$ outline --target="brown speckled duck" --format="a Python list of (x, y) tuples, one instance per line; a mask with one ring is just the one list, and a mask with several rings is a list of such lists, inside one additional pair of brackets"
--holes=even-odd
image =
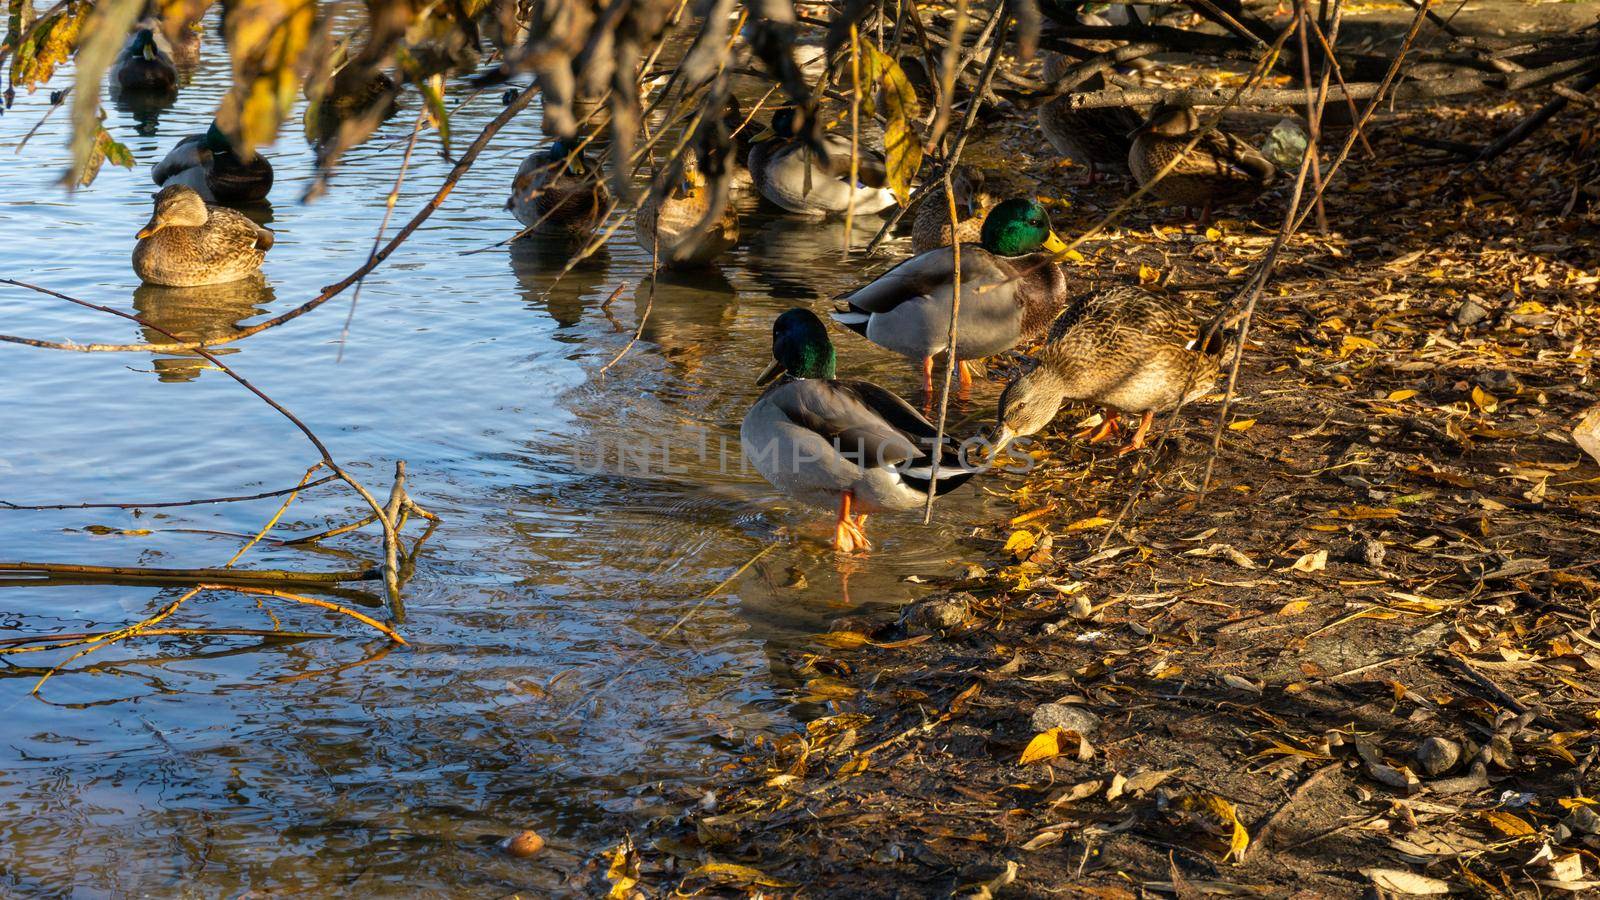
[(274, 241), (274, 233), (235, 210), (206, 204), (195, 190), (179, 183), (163, 187), (155, 196), (153, 216), (138, 235), (132, 261), (135, 272), (147, 283), (177, 287), (216, 284), (237, 280), (256, 272)]
[(1034, 434), (1050, 423), (1066, 400), (1094, 403), (1108, 410), (1101, 426), (1076, 435), (1097, 442), (1111, 436), (1119, 412), (1141, 415), (1141, 423), (1120, 454), (1141, 449), (1155, 414), (1194, 400), (1212, 390), (1227, 343), (1219, 332), (1203, 347), (1197, 346), (1202, 331), (1193, 316), (1178, 303), (1138, 287), (1119, 286), (1083, 295), (1057, 317), (1037, 356), (1038, 365), (1007, 386), (1000, 399), (993, 444), (1001, 448), (1017, 437)]
[[(956, 240), (963, 243), (974, 243), (980, 240), (984, 216), (996, 200), (984, 190), (984, 177), (980, 171), (964, 165), (958, 165), (951, 176), (951, 187), (957, 209)], [(918, 254), (952, 244), (948, 202), (940, 185), (935, 185), (920, 203), (913, 222), (912, 239), (912, 251)]]
[(505, 204), (520, 222), (540, 234), (583, 236), (591, 233), (603, 218), (611, 198), (598, 166), (586, 157), (576, 141), (561, 139), (554, 142), (547, 150), (530, 154), (520, 166), (514, 180), (512, 194)]
[(654, 252), (661, 266), (688, 266), (707, 265), (736, 245), (739, 238), (739, 215), (732, 202), (725, 203), (721, 214), (698, 235), (691, 234), (710, 212), (713, 191), (698, 167), (695, 154), (689, 153), (684, 156), (681, 182), (659, 197), (654, 190), (641, 206), (635, 219), (636, 238), (647, 253)]
[[(1038, 111), (1038, 122), (1041, 130), (1054, 149), (1063, 156), (1088, 169), (1088, 181), (1093, 182), (1103, 173), (1125, 176), (1129, 173), (1129, 154), (1133, 141), (1132, 133), (1142, 124), (1141, 116), (1132, 109), (1124, 107), (1095, 108), (1076, 110), (1070, 109), (1070, 93), (1044, 104)], [(1071, 62), (1064, 57), (1052, 54), (1045, 63), (1045, 79), (1050, 82), (1061, 76)], [(1096, 74), (1076, 89), (1083, 92), (1100, 90), (1106, 85), (1103, 76)]]
[(1256, 149), (1240, 138), (1216, 129), (1207, 134), (1187, 154), (1181, 153), (1199, 126), (1199, 119), (1192, 108), (1158, 103), (1145, 123), (1138, 128), (1128, 156), (1129, 169), (1141, 186), (1149, 183), (1171, 160), (1179, 160), (1150, 191), (1157, 197), (1193, 209), (1202, 208), (1201, 222), (1208, 221), (1211, 209), (1218, 205), (1250, 202), (1272, 183), (1277, 173), (1276, 167)]

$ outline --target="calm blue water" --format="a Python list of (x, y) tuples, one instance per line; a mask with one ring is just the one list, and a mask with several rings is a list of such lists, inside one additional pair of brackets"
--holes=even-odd
[[(771, 318), (796, 302), (817, 305), (867, 271), (842, 251), (842, 227), (747, 217), (747, 240), (717, 275), (660, 284), (641, 342), (602, 378), (597, 374), (638, 328), (649, 261), (626, 227), (599, 258), (554, 284), (563, 250), (526, 242), (467, 256), (517, 230), (502, 204), (517, 164), (540, 139), (532, 111), (503, 131), (437, 214), (366, 282), (341, 360), (336, 357), (350, 294), (292, 323), (231, 346), (225, 360), (304, 420), (381, 497), (396, 459), (407, 461), (416, 498), (444, 517), (406, 590), (408, 648), (393, 649), (345, 618), (229, 593), (202, 594), (165, 625), (323, 631), (337, 639), (267, 643), (256, 637), (142, 638), (87, 657), (29, 697), (40, 670), (66, 654), (0, 656), (0, 894), (234, 894), (244, 890), (465, 895), (561, 890), (581, 861), (658, 812), (679, 808), (752, 737), (794, 727), (783, 650), (840, 614), (913, 596), (903, 575), (939, 573), (966, 554), (955, 540), (982, 513), (980, 492), (968, 489), (927, 529), (908, 517), (874, 517), (871, 563), (838, 560), (824, 550), (826, 518), (795, 509), (737, 463), (737, 428), (767, 358)], [(152, 118), (108, 106), (107, 126), (140, 160), (133, 172), (109, 167), (91, 187), (70, 195), (55, 184), (65, 165), (67, 110), (55, 114), (18, 156), (17, 143), (47, 110), (47, 91), (23, 97), (0, 120), (0, 271), (195, 334), (214, 334), (297, 305), (357, 266), (369, 250), (418, 105), (415, 97), (342, 167), (329, 194), (311, 206), (297, 203), (312, 163), (297, 114), (270, 153), (278, 172), (269, 224), (278, 234), (260, 281), (195, 293), (141, 289), (128, 264), (135, 233), (149, 215), (149, 169), (179, 137), (203, 129), (225, 86), (226, 64), (211, 32), (201, 67), (173, 107)], [(140, 354), (72, 354), (0, 343), (0, 498), (15, 503), (177, 499), (245, 493), (291, 485), (317, 457), (295, 428), (201, 359)], [(223, 565), (241, 539), (196, 531), (255, 532), (277, 508), (277, 499), (171, 510), (0, 511), (0, 559), (182, 567)], [(139, 620), (178, 593), (169, 587), (0, 585), (0, 636), (107, 629)], [(11, 287), (0, 287), (0, 332), (82, 343), (149, 339), (135, 324)], [(307, 550), (258, 545), (239, 565), (333, 570), (380, 558), (371, 530)], [(359, 498), (324, 486), (295, 503), (274, 534), (308, 533), (361, 515)], [(842, 369), (909, 393), (918, 380), (902, 362), (842, 334)], [(422, 136), (391, 230), (417, 210), (448, 170), (432, 132)], [(675, 472), (616, 467), (616, 446), (670, 440)], [(528, 826), (548, 836), (553, 849), (531, 862), (504, 858), (492, 841)], [(499, 110), (493, 94), (471, 101), (453, 121), (461, 145)], [(772, 541), (780, 545), (713, 601), (699, 598)], [(995, 390), (980, 387), (974, 416), (990, 411)], [(605, 472), (585, 472), (597, 446), (609, 455)]]

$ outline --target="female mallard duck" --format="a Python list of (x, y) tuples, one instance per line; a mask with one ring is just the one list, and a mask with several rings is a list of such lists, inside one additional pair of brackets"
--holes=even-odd
[(263, 155), (252, 151), (248, 158), (239, 155), (214, 121), (206, 133), (183, 138), (152, 171), (153, 182), (163, 187), (173, 184), (185, 185), (196, 191), (205, 202), (229, 205), (239, 205), (259, 202), (267, 196), (273, 184), (274, 172), (270, 163)]
[(997, 452), (1017, 437), (1034, 434), (1050, 423), (1066, 399), (1099, 404), (1108, 410), (1101, 427), (1077, 434), (1097, 443), (1111, 434), (1118, 412), (1142, 415), (1141, 421), (1130, 442), (1119, 451), (1126, 454), (1142, 447), (1155, 414), (1197, 399), (1212, 390), (1226, 346), (1220, 331), (1203, 347), (1197, 346), (1202, 329), (1182, 306), (1138, 287), (1122, 286), (1084, 295), (1058, 316), (1038, 354), (1038, 365), (1009, 385), (1001, 395), (993, 443)]
[(177, 287), (217, 284), (237, 280), (257, 271), (274, 241), (273, 233), (235, 210), (206, 204), (199, 193), (184, 185), (174, 184), (162, 188), (155, 196), (155, 209), (148, 223), (138, 233), (132, 260), (135, 272), (147, 283)]
[(1250, 202), (1272, 183), (1277, 173), (1276, 167), (1262, 154), (1239, 137), (1214, 129), (1186, 153), (1182, 152), (1199, 126), (1198, 118), (1192, 108), (1158, 103), (1145, 123), (1138, 128), (1128, 155), (1128, 166), (1139, 185), (1149, 184), (1174, 158), (1179, 161), (1152, 187), (1151, 192), (1162, 199), (1191, 208), (1202, 207), (1202, 222), (1208, 221), (1213, 205)]
[(635, 218), (635, 230), (639, 244), (648, 252), (652, 252), (662, 266), (695, 266), (708, 264), (737, 244), (739, 236), (739, 214), (730, 202), (725, 202), (721, 213), (702, 230), (696, 229), (711, 212), (712, 190), (701, 173), (694, 153), (686, 153), (683, 158), (682, 180), (662, 194), (654, 189), (641, 206)]
[(123, 91), (162, 92), (175, 90), (178, 82), (178, 72), (165, 38), (160, 32), (159, 24), (142, 23), (132, 34), (113, 63), (112, 72), (113, 83)]
[[(1043, 335), (1050, 322), (1071, 296), (1066, 276), (1054, 258), (1067, 247), (1052, 231), (1047, 211), (1033, 199), (1010, 199), (993, 208), (982, 223), (981, 245), (963, 244), (961, 250), (961, 294), (956, 356), (962, 361), (983, 359)], [(954, 253), (944, 246), (904, 261), (866, 286), (836, 298), (845, 302), (832, 317), (873, 342), (922, 364), (925, 391), (932, 396), (933, 357), (946, 351), (954, 284)], [(960, 371), (963, 387), (971, 383), (964, 365)]]
[(829, 157), (824, 161), (796, 132), (797, 111), (792, 108), (783, 108), (774, 113), (769, 134), (758, 135), (749, 155), (748, 165), (757, 190), (771, 202), (789, 211), (819, 218), (853, 211), (857, 215), (877, 214), (897, 204), (897, 197), (886, 185), (887, 176), (883, 156), (862, 146), (857, 147), (857, 185), (850, 184), (851, 152), (850, 140), (830, 133), (822, 138)]
[(753, 405), (743, 420), (740, 436), (744, 455), (769, 482), (793, 498), (811, 506), (837, 510), (834, 546), (841, 552), (872, 549), (864, 534), (867, 515), (878, 511), (922, 508), (930, 495), (946, 493), (976, 474), (952, 447), (942, 448), (936, 480), (930, 451), (938, 430), (900, 397), (870, 382), (835, 380), (835, 352), (822, 320), (808, 310), (797, 308), (784, 313), (773, 323), (773, 363), (756, 382), (763, 385), (782, 375)]
[(560, 138), (544, 151), (530, 154), (520, 166), (513, 183), (512, 193), (505, 205), (523, 225), (540, 234), (584, 236), (592, 232), (603, 218), (610, 201), (599, 167), (586, 158), (576, 141)]
[[(1059, 154), (1088, 169), (1088, 182), (1094, 182), (1102, 172), (1126, 176), (1129, 171), (1129, 154), (1133, 141), (1132, 132), (1141, 126), (1142, 119), (1133, 109), (1123, 107), (1071, 110), (1069, 93), (1042, 105), (1038, 112), (1038, 124), (1048, 141)], [(1067, 58), (1052, 53), (1045, 63), (1045, 80), (1053, 81), (1061, 76), (1071, 63)], [(1106, 86), (1103, 77), (1098, 73), (1078, 86), (1078, 91), (1096, 91)]]
[[(980, 240), (984, 215), (995, 200), (984, 190), (984, 177), (981, 172), (960, 164), (951, 175), (951, 186), (958, 213), (956, 240), (962, 243), (973, 243)], [(941, 188), (935, 186), (920, 204), (913, 221), (912, 250), (918, 254), (952, 244), (948, 204)]]

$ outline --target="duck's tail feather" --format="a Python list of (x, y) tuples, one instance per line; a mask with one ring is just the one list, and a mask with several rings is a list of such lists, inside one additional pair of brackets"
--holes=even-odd
[(852, 305), (844, 304), (831, 313), (832, 319), (847, 328), (865, 337), (871, 314)]
[(931, 489), (935, 496), (940, 496), (960, 486), (982, 470), (975, 467), (964, 465), (956, 453), (944, 453), (940, 461), (936, 482), (934, 476), (931, 457), (914, 461), (899, 470), (901, 481), (907, 486), (921, 493), (928, 493)]

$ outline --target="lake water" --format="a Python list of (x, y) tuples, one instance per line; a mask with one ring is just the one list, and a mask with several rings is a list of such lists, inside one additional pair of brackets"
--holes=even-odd
[[(977, 483), (944, 503), (930, 528), (909, 515), (873, 517), (871, 557), (844, 560), (827, 551), (828, 515), (799, 509), (738, 464), (737, 430), (768, 356), (772, 317), (796, 303), (815, 307), (908, 251), (904, 239), (870, 262), (843, 253), (842, 228), (746, 212), (744, 242), (716, 273), (661, 281), (641, 341), (602, 378), (598, 371), (628, 343), (644, 311), (649, 261), (626, 227), (606, 253), (555, 282), (566, 249), (527, 241), (467, 256), (517, 231), (503, 204), (516, 166), (541, 137), (533, 109), (502, 131), (442, 208), (365, 285), (339, 360), (349, 293), (309, 315), (229, 347), (224, 360), (306, 421), (358, 478), (384, 497), (395, 460), (408, 462), (413, 496), (443, 517), (405, 590), (407, 647), (396, 648), (346, 618), (230, 593), (203, 593), (165, 625), (322, 631), (338, 638), (275, 642), (256, 637), (144, 637), (88, 656), (29, 696), (41, 669), (66, 653), (0, 656), (0, 895), (320, 893), (468, 895), (566, 891), (583, 862), (644, 822), (687, 805), (754, 737), (794, 729), (798, 681), (785, 667), (786, 653), (840, 614), (905, 602), (920, 589), (904, 576), (938, 574), (977, 554), (958, 544), (965, 527), (990, 513)], [(260, 281), (188, 293), (141, 288), (128, 259), (150, 209), (149, 169), (179, 137), (205, 129), (228, 75), (213, 26), (201, 67), (173, 107), (151, 118), (107, 105), (107, 128), (138, 157), (134, 171), (108, 167), (89, 189), (62, 191), (68, 113), (58, 110), (18, 156), (15, 148), (48, 108), (48, 90), (21, 97), (0, 120), (0, 275), (34, 282), (192, 334), (214, 334), (296, 306), (356, 267), (370, 250), (419, 103), (413, 94), (373, 140), (352, 152), (323, 200), (299, 204), (312, 162), (297, 113), (269, 153), (278, 171), (270, 223), (278, 236)], [(126, 353), (77, 354), (0, 343), (0, 499), (16, 503), (169, 500), (250, 493), (292, 485), (317, 455), (290, 424), (201, 359)], [(0, 559), (182, 567), (221, 566), (243, 541), (267, 521), (280, 500), (154, 510), (0, 511)], [(0, 583), (0, 636), (111, 629), (144, 618), (179, 592), (171, 587)], [(0, 332), (57, 340), (131, 342), (156, 338), (130, 322), (3, 285)], [(335, 570), (382, 558), (371, 528), (312, 549), (257, 545), (240, 566)], [(905, 362), (840, 331), (841, 371), (912, 395), (920, 379)], [(273, 534), (305, 534), (361, 516), (361, 500), (327, 485), (304, 494)], [(422, 135), (390, 229), (409, 218), (449, 171), (432, 132)], [(526, 827), (547, 836), (552, 849), (532, 860), (510, 860), (494, 841)], [(453, 121), (458, 148), (500, 109), (493, 92), (471, 101)], [(671, 470), (616, 464), (617, 446), (671, 446)], [(996, 387), (981, 384), (959, 417), (990, 416)], [(771, 543), (777, 546), (709, 602), (704, 595)]]

